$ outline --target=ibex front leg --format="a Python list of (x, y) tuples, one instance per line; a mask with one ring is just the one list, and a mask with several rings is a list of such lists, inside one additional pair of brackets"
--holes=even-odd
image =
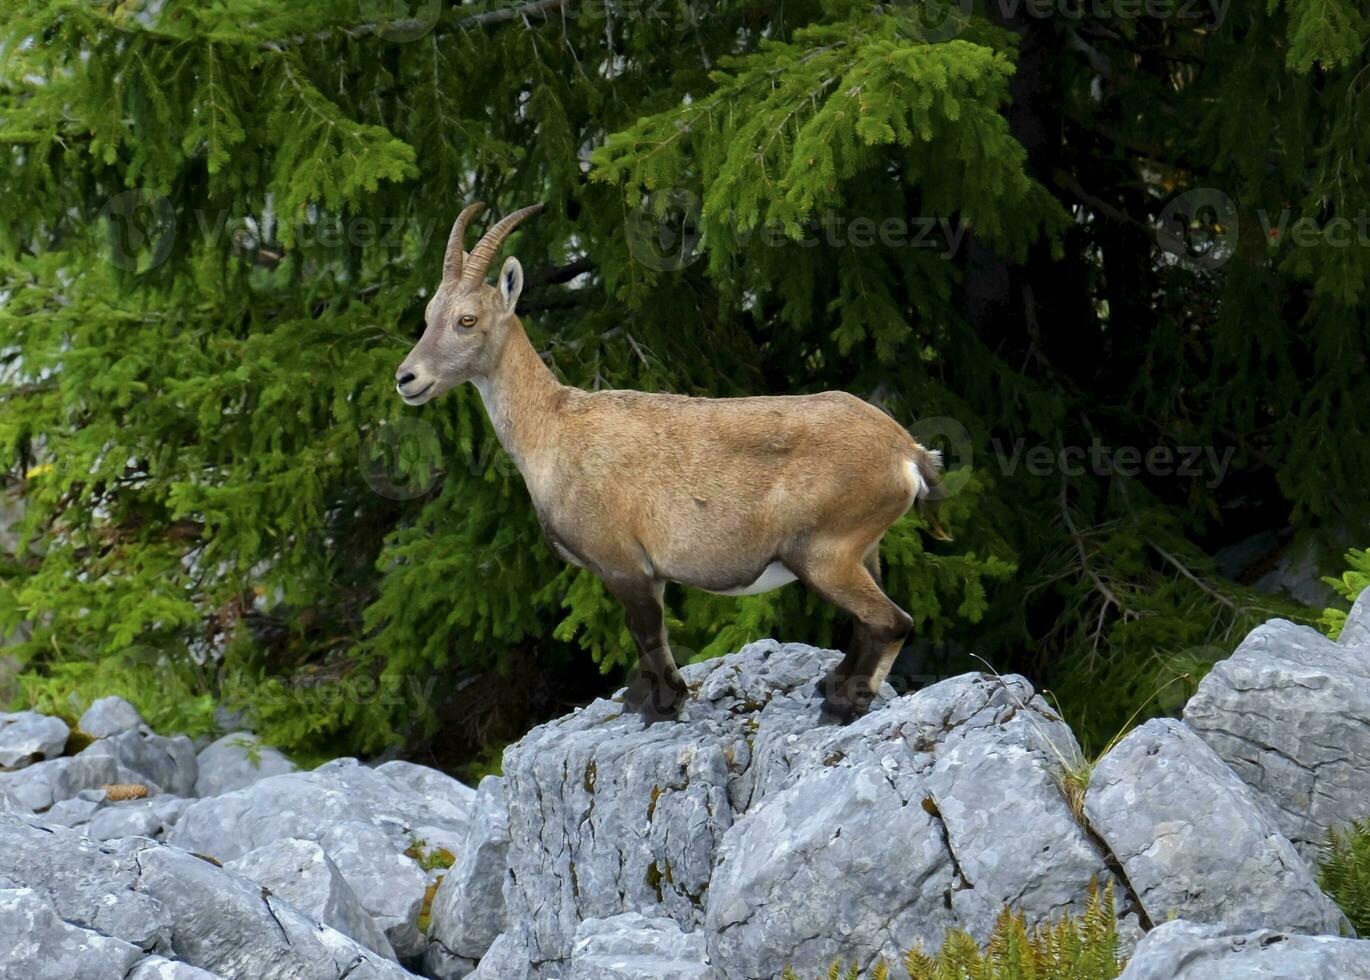
[(664, 623), (663, 598), (664, 584), (647, 580), (605, 582), (609, 589), (624, 604), (627, 625), (639, 650), (639, 666), (626, 692), (626, 704), (649, 722), (676, 718), (684, 704), (687, 688), (670, 652)]

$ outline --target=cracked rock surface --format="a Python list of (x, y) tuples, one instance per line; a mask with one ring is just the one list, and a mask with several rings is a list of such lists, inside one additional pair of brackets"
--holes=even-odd
[(431, 877), (405, 852), (417, 841), (433, 848), (443, 847), (455, 854), (465, 836), (474, 791), (443, 774), (406, 762), (389, 762), (372, 770), (353, 759), (338, 759), (307, 772), (294, 772), (268, 777), (234, 792), (194, 801), (168, 835), (168, 843), (230, 862), (274, 841), (291, 838), (317, 843), (331, 860), (367, 912), (381, 926), (399, 958), (422, 956), (428, 942), (417, 930), (418, 912)]
[(505, 754), (511, 837), (506, 901), (529, 960), (548, 975), (570, 960), (580, 923), (636, 911), (673, 920), (683, 931), (702, 930), (718, 977), (771, 977), (788, 965), (811, 972), (844, 955), (864, 964), (900, 953), (920, 937), (936, 945), (951, 924), (985, 936), (1005, 901), (1042, 917), (1083, 906), (1091, 881), (1111, 878), (1104, 855), (1074, 819), (1061, 789), (1060, 770), (1080, 753), (1071, 733), (1023, 679), (965, 675), (891, 702), (886, 697), (869, 716), (847, 727), (821, 725), (814, 685), (838, 655), (803, 645), (762, 641), (721, 659), (683, 670), (694, 692), (681, 723), (646, 726), (616, 701), (603, 700), (534, 731)]
[(1370, 980), (1370, 942), (1330, 936), (1302, 936), (1265, 929), (1246, 933), (1234, 933), (1220, 926), (1198, 924), (1177, 919), (1158, 926), (1140, 942), (1120, 980), (1300, 980)]
[(1279, 620), (1258, 629), (1202, 684), (1185, 717), (1147, 722), (1090, 769), (1069, 729), (1023, 678), (970, 673), (897, 698), (886, 688), (869, 715), (846, 726), (823, 724), (815, 685), (839, 654), (770, 640), (682, 671), (691, 689), (682, 719), (648, 726), (617, 698), (600, 700), (534, 730), (505, 752), (504, 773), (473, 790), (434, 770), (400, 761), (371, 766), (341, 758), (304, 773), (249, 734), (233, 733), (194, 755), (184, 739), (156, 735), (113, 698), (82, 725), (108, 733), (90, 744), (67, 738), (55, 759), (30, 751), (21, 768), (0, 773), (0, 980), (105, 977), (145, 980), (393, 980), (418, 974), (438, 980), (628, 980), (762, 980), (793, 966), (799, 976), (824, 975), (833, 961), (896, 963), (917, 942), (935, 949), (954, 926), (983, 941), (1006, 904), (1037, 924), (1083, 908), (1094, 883), (1113, 886), (1124, 945), (1139, 943), (1127, 978), (1351, 977), (1370, 960), (1370, 942), (1335, 936), (1349, 924), (1317, 887), (1309, 850), (1326, 825), (1365, 815), (1367, 648), (1370, 606), (1361, 600), (1339, 645)]
[(1240, 930), (1271, 926), (1311, 934), (1350, 932), (1350, 924), (1332, 901), (1319, 890), (1313, 873), (1248, 788), (1183, 721), (1155, 718), (1125, 736), (1095, 767), (1085, 799), (1085, 811), (1090, 823), (1118, 860), (1150, 920), (1159, 924), (1173, 917)]
[(0, 768), (19, 769), (36, 762), (61, 756), (69, 735), (68, 726), (58, 718), (45, 716), (32, 711), (23, 711), (15, 713), (0, 712)]
[(209, 976), (266, 980), (399, 980), (411, 974), (331, 928), (317, 924), (261, 886), (185, 851), (138, 837), (98, 844), (69, 829), (42, 826), (32, 817), (0, 811), (0, 975), (27, 978), (164, 977), (180, 980)]
[(443, 980), (467, 974), (506, 927), (507, 919), (503, 891), (505, 881), (509, 843), (508, 809), (502, 776), (487, 776), (481, 781), (472, 805), (467, 834), (455, 853), (456, 861), (441, 881), (431, 908), (429, 972)]
[(1370, 817), (1370, 603), (1363, 594), (1337, 643), (1310, 628), (1275, 619), (1252, 631), (1229, 659), (1217, 663), (1184, 709), (1184, 719), (1255, 793), (1306, 860), (1314, 860), (1329, 828)]

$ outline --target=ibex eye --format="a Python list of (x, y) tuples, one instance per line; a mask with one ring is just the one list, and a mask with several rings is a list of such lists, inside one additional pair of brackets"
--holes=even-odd
[(459, 321), (460, 325), (468, 328), (474, 326), (477, 321), (477, 317), (475, 315), (468, 314), (460, 316)]

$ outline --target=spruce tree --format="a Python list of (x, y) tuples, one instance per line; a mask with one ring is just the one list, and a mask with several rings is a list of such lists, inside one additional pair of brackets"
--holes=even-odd
[[(996, 2), (943, 8), (912, 2), (695, 3), (671, 0), (487, 3), (4, 0), (0, 27), (0, 441), (23, 537), (0, 569), (0, 631), (26, 624), (18, 699), (49, 704), (122, 690), (154, 717), (205, 728), (218, 701), (251, 708), (268, 737), (299, 752), (373, 751), (390, 742), (453, 736), (453, 705), (484, 705), (460, 721), (473, 754), (477, 743), (514, 734), (482, 720), (496, 698), (468, 692), (534, 687), (540, 673), (602, 672), (610, 690), (632, 660), (620, 610), (589, 575), (555, 560), (544, 544), (518, 477), (469, 388), (421, 410), (406, 410), (392, 391), (395, 367), (420, 329), (457, 211), (484, 199), (496, 214), (542, 200), (548, 209), (509, 243), (530, 273), (523, 308), (533, 340), (565, 382), (707, 395), (846, 389), (880, 404), (950, 458), (943, 514), (957, 540), (932, 546), (912, 514), (885, 539), (886, 582), (922, 637), (910, 654), (913, 674), (975, 668), (979, 656), (1054, 686), (1087, 739), (1102, 742), (1174, 675), (1195, 675), (1271, 612), (1311, 619), (1317, 612), (1250, 587), (1259, 569), (1230, 567), (1223, 550), (1260, 532), (1332, 560), (1370, 518), (1370, 342), (1362, 307), (1370, 261), (1363, 49), (1368, 25), (1348, 0), (1205, 9)], [(797, 587), (739, 600), (671, 590), (681, 657), (709, 657), (764, 635), (838, 645), (847, 628), (827, 605)]]

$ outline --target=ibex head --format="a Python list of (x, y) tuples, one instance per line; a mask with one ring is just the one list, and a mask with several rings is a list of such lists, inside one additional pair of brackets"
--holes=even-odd
[(540, 204), (510, 213), (491, 227), (468, 254), (463, 247), (467, 223), (485, 207), (479, 201), (464, 208), (452, 228), (445, 256), (442, 282), (427, 306), (425, 333), (396, 372), (397, 390), (406, 403), (417, 407), (467, 381), (485, 374), (497, 364), (523, 283), (523, 270), (518, 260), (512, 256), (503, 264), (496, 287), (485, 282), (485, 274), (506, 237), (527, 218), (541, 210)]

